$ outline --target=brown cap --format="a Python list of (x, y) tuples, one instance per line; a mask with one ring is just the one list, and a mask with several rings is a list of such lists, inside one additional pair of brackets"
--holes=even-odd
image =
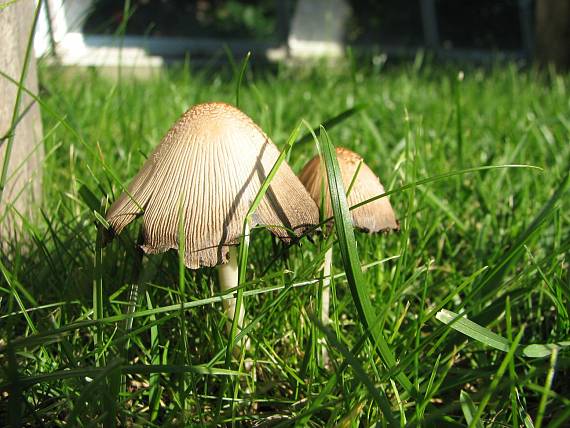
[[(143, 250), (148, 253), (156, 253), (178, 248), (179, 211), (184, 214), (185, 252), (186, 267), (214, 266), (227, 261), (228, 246), (238, 244), (246, 214), (263, 182), (279, 156), (278, 149), (255, 123), (245, 114), (231, 105), (216, 102), (196, 105), (188, 110), (169, 131), (129, 185), (128, 193), (123, 193), (108, 210), (106, 217), (114, 233), (118, 233), (139, 215), (143, 215)], [(318, 224), (318, 208), (289, 166), (283, 161), (253, 217), (251, 226), (264, 225), (286, 242), (302, 233), (311, 226)]]
[[(348, 197), (348, 205), (352, 206), (378, 195), (386, 193), (378, 178), (364, 162), (361, 156), (345, 148), (337, 147), (336, 153), (343, 182), (346, 191), (352, 181), (360, 163), (362, 164)], [(383, 230), (400, 229), (388, 197), (383, 197), (351, 211), (353, 222), (355, 227), (366, 232), (378, 232)], [(306, 164), (300, 175), (300, 179), (316, 202), (320, 205), (321, 199), (321, 192), (323, 180), (327, 195), (325, 202), (325, 213), (326, 217), (332, 216), (329, 189), (325, 174), (325, 169), (318, 155)]]

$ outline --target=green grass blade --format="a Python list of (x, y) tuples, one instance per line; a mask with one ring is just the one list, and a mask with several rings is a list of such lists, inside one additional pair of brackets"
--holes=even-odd
[[(94, 260), (94, 273), (92, 289), (93, 311), (93, 317), (94, 321), (101, 320), (104, 316), (103, 279), (103, 253), (102, 249), (103, 235), (103, 230), (98, 228), (95, 247)], [(101, 324), (98, 324), (94, 340), (94, 344), (96, 348), (96, 364), (100, 364), (105, 365), (105, 353), (101, 350), (104, 340), (104, 332)]]
[(335, 349), (341, 353), (351, 367), (353, 368), (356, 378), (365, 386), (381, 409), (383, 414), (391, 425), (395, 426), (396, 421), (393, 416), (390, 402), (387, 397), (385, 392), (381, 389), (377, 388), (372, 381), (370, 375), (366, 371), (356, 356), (352, 354), (346, 346), (337, 340), (336, 336), (331, 330), (327, 328), (316, 317), (310, 316), (311, 320), (325, 335), (327, 340)]
[[(155, 421), (158, 416), (158, 412), (160, 405), (161, 396), (160, 375), (159, 373), (152, 373), (149, 378), (149, 398), (150, 420)], [(159, 365), (160, 361), (160, 346), (158, 326), (154, 325), (150, 328), (150, 346), (149, 350), (152, 354), (151, 361), (152, 365)], [(152, 310), (153, 308), (151, 298), (148, 292), (145, 292), (147, 305), (148, 309)], [(152, 322), (156, 322), (156, 317), (152, 315), (148, 318)]]
[[(356, 246), (351, 217), (334, 147), (330, 141), (325, 129), (321, 127), (321, 152), (324, 158), (331, 199), (331, 204), (334, 215), (335, 227), (343, 263), (353, 300), (357, 309), (360, 321), (365, 330), (370, 330), (373, 342), (383, 363), (390, 369), (396, 368), (396, 360), (378, 326), (377, 318), (371, 303), (366, 283), (364, 279)], [(415, 396), (414, 386), (402, 371), (395, 376), (398, 381), (410, 395)]]
[[(486, 345), (504, 352), (508, 352), (513, 344), (507, 339), (476, 323), (454, 312), (443, 309), (437, 313), (436, 318), (445, 324), (469, 337), (478, 341)], [(553, 344), (534, 344), (523, 346), (521, 345), (517, 350), (517, 354), (530, 358), (542, 358), (548, 356), (562, 348), (570, 346), (570, 340)]]
[[(249, 228), (252, 217), (262, 200), (279, 168), (284, 161), (297, 138), (301, 126), (300, 122), (293, 131), (270, 171), (261, 186), (245, 216), (240, 239), (238, 265), (238, 287), (236, 297), (235, 313), (239, 315), (243, 304), (244, 284), (246, 280), (247, 263), (249, 244)], [(225, 367), (229, 368), (231, 364), (232, 354), (234, 348), (238, 342), (236, 340), (239, 316), (235, 316), (233, 319), (227, 344), (225, 358)], [(220, 400), (225, 395), (226, 386), (225, 381), (222, 387), (223, 394), (220, 394)], [(219, 410), (221, 410), (221, 400), (219, 401)], [(241, 352), (246, 352), (242, 346)], [(231, 407), (233, 413), (233, 401)]]
[(436, 315), (436, 319), (448, 325), (454, 329), (486, 345), (502, 351), (506, 352), (510, 349), (510, 345), (507, 339), (469, 320), (461, 315), (445, 309), (441, 309)]
[(251, 56), (251, 51), (248, 51), (243, 60), (242, 63), (239, 75), (237, 79), (236, 86), (236, 107), (238, 107), (239, 109), (240, 103), (240, 91), (243, 79), (244, 78), (248, 63)]
[[(261, 185), (259, 190), (250, 207), (245, 217), (240, 240), (239, 259), (239, 286), (237, 292), (235, 313), (239, 314), (240, 309), (243, 301), (243, 287), (240, 286), (245, 283), (246, 276), (247, 255), (249, 243), (249, 226), (252, 217), (257, 209), (270, 185), (273, 178), (281, 165), (285, 160), (290, 150), (295, 142), (301, 126), (300, 122), (293, 131), (288, 140), (267, 176)], [(235, 345), (235, 340), (237, 332), (237, 323), (238, 317), (235, 317), (233, 321), (227, 350), (226, 351), (226, 364), (228, 365), (231, 358), (231, 351)]]
[(524, 328), (522, 328), (518, 335), (515, 338), (497, 371), (488, 389), (487, 388), (481, 401), (473, 418), (469, 424), (469, 428), (473, 428), (477, 426), (489, 401), (496, 390), (509, 364), (513, 359), (515, 355), (515, 352), (524, 333)]
[(463, 80), (463, 72), (459, 72), (459, 74), (453, 86), (454, 90), (454, 97), (456, 112), (456, 132), (457, 154), (458, 165), (463, 169), (464, 163), (464, 154), (463, 125), (462, 101), (461, 96), (461, 88)]
[(25, 306), (16, 288), (15, 282), (10, 273), (0, 259), (0, 270), (5, 280), (9, 286), (13, 297), (16, 301), (20, 309), (20, 313), (24, 315), (28, 326), (33, 333), (37, 335), (38, 330), (30, 316), (28, 312), (29, 310)]
[(318, 137), (320, 136), (320, 132), (321, 126), (324, 128), (329, 130), (361, 111), (366, 109), (369, 106), (366, 104), (359, 104), (355, 106), (347, 109), (336, 115), (331, 118), (325, 120), (317, 127), (312, 129), (299, 138), (296, 144), (299, 145), (307, 143), (314, 141), (314, 134)]
[(549, 393), (551, 390), (555, 372), (558, 353), (558, 349), (554, 349), (551, 355), (550, 361), (550, 365), (545, 381), (544, 389), (540, 400), (536, 418), (535, 421), (535, 427), (540, 428), (542, 424), (545, 414), (548, 398)]
[[(411, 189), (423, 185), (440, 181), (449, 178), (462, 175), (492, 170), (514, 168), (525, 168), (542, 171), (542, 168), (533, 165), (515, 164), (509, 164), (507, 165), (492, 165), (469, 168), (462, 169), (439, 174), (415, 181), (399, 187), (394, 188), (381, 194), (368, 199), (352, 206), (348, 209), (353, 210), (379, 199)], [(332, 219), (330, 217), (327, 221)]]
[[(515, 368), (515, 361), (511, 360), (509, 367), (509, 376), (511, 384), (510, 392), (511, 406), (513, 410), (518, 408), (517, 402), (518, 402), (517, 376)], [(512, 319), (512, 314), (511, 307), (510, 298), (508, 295), (505, 302), (505, 316), (507, 337), (509, 342), (512, 342), (513, 338)], [(513, 411), (511, 417), (513, 426), (518, 427), (519, 425), (519, 411)]]
[[(461, 389), (460, 397), (460, 401), (463, 414), (468, 425), (472, 423), (474, 416), (477, 412), (477, 408), (474, 403), (469, 394), (465, 391)], [(474, 424), (475, 428), (483, 428), (483, 424), (479, 421)]]
[(558, 203), (567, 192), (568, 183), (570, 182), (570, 168), (568, 168), (566, 173), (551, 196), (543, 206), (526, 229), (523, 230), (512, 245), (502, 256), (490, 271), (484, 277), (476, 287), (480, 296), (484, 296), (495, 291), (498, 287), (509, 267), (513, 266), (524, 252), (524, 245), (539, 231), (541, 227), (546, 221), (557, 209)]
[[(239, 371), (208, 367), (204, 365), (171, 365), (167, 364), (155, 365), (132, 364), (130, 365), (120, 365), (120, 370), (122, 374), (135, 374), (139, 375), (146, 374), (171, 374), (192, 373), (205, 376), (221, 376), (228, 377), (250, 376)], [(94, 378), (100, 374), (106, 372), (109, 366), (119, 365), (118, 361), (113, 361), (105, 367), (89, 367), (59, 370), (27, 377), (20, 377), (18, 380), (20, 387), (25, 388), (35, 384), (46, 382), (58, 382), (64, 379), (83, 378), (87, 377)], [(10, 382), (0, 383), (0, 392), (13, 386)]]

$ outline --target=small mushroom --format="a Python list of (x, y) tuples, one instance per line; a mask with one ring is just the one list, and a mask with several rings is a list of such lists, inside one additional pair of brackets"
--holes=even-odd
[[(384, 193), (384, 188), (375, 174), (364, 162), (361, 156), (345, 148), (337, 147), (336, 154), (344, 186), (347, 193), (347, 202), (350, 207)], [(351, 214), (354, 227), (364, 232), (373, 233), (400, 229), (388, 197), (383, 197), (352, 210)], [(309, 192), (314, 201), (319, 205), (324, 201), (324, 214), (326, 218), (332, 217), (332, 210), (328, 185), (325, 168), (318, 154), (308, 162), (300, 173), (300, 179)], [(324, 282), (322, 291), (321, 320), (324, 325), (330, 322), (329, 314), (330, 298), (330, 280), (332, 260), (332, 247), (326, 251), (323, 269)], [(324, 346), (321, 353), (324, 366), (328, 364), (328, 354)], [(324, 189), (326, 196), (323, 198), (321, 193)]]
[[(358, 169), (358, 173), (347, 197), (348, 205), (352, 206), (386, 192), (379, 179), (374, 173), (364, 162), (361, 156), (343, 147), (336, 147), (336, 154), (344, 186), (348, 190)], [(398, 230), (399, 226), (396, 220), (394, 212), (388, 198), (384, 197), (371, 202), (351, 211), (354, 227), (362, 231), (372, 233), (391, 230)], [(321, 204), (321, 191), (323, 184), (326, 191), (325, 206), (324, 213), (327, 218), (332, 216), (331, 202), (324, 167), (319, 156), (315, 156), (304, 167), (299, 177), (313, 199), (317, 204)]]
[[(238, 244), (247, 211), (279, 155), (279, 151), (261, 129), (245, 114), (233, 106), (218, 101), (193, 106), (176, 122), (144, 164), (127, 189), (109, 208), (106, 217), (114, 234), (118, 234), (137, 217), (142, 215), (143, 250), (147, 253), (157, 253), (179, 248), (179, 221), (182, 214), (185, 241), (184, 250), (185, 265), (191, 269), (220, 265), (218, 272), (221, 287), (224, 291), (237, 286), (237, 254), (229, 249)], [(261, 203), (253, 216), (251, 227), (262, 224), (286, 243), (296, 238), (318, 223), (318, 209), (308, 193), (285, 161), (274, 177)], [(235, 299), (224, 299), (224, 307), (230, 321), (235, 317)], [(242, 326), (244, 310), (238, 316), (238, 325)]]

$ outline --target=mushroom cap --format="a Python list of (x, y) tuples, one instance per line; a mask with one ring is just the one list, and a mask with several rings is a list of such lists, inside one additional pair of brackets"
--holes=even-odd
[[(176, 122), (149, 157), (123, 194), (109, 208), (106, 217), (113, 233), (119, 234), (129, 223), (142, 214), (143, 250), (148, 253), (157, 253), (179, 248), (179, 213), (183, 214), (185, 242), (185, 265), (193, 269), (227, 262), (229, 246), (238, 244), (246, 214), (261, 186), (279, 156), (278, 149), (255, 123), (245, 114), (233, 106), (224, 103), (215, 102), (194, 105)], [(251, 226), (264, 225), (285, 242), (298, 237), (312, 226), (318, 224), (318, 208), (289, 166), (284, 161), (274, 177), (264, 197), (252, 218)]]
[[(364, 162), (361, 156), (345, 148), (337, 147), (336, 154), (345, 190), (347, 190), (351, 183), (360, 163), (362, 164), (351, 190), (347, 198), (348, 205), (352, 206), (386, 192), (379, 179)], [(353, 223), (356, 228), (363, 231), (373, 233), (385, 230), (398, 230), (399, 226), (388, 197), (384, 197), (373, 201), (351, 211)], [(307, 163), (300, 174), (300, 179), (317, 205), (321, 203), (321, 193), (323, 182), (326, 193), (324, 214), (328, 217), (332, 216), (329, 187), (326, 179), (324, 166), (318, 154)]]

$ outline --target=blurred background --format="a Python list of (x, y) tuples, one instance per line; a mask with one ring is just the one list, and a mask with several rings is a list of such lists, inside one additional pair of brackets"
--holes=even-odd
[(165, 60), (175, 60), (189, 54), (197, 58), (215, 55), (228, 49), (237, 55), (252, 50), (256, 57), (276, 60), (291, 57), (339, 56), (347, 44), (358, 50), (384, 53), (392, 57), (412, 57), (420, 50), (430, 51), (438, 58), (483, 61), (493, 60), (498, 57), (513, 60), (551, 62), (567, 67), (570, 50), (570, 3), (566, 0), (420, 0), (403, 2), (394, 0), (190, 0), (45, 0), (35, 42), (36, 53), (41, 56), (55, 54), (63, 63), (91, 65), (113, 65), (117, 60), (114, 48), (130, 49), (122, 58), (122, 62), (143, 65), (161, 64)]

